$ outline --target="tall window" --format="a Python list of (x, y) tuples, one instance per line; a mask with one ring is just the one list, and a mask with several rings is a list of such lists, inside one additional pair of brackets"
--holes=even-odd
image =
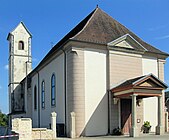
[(14, 92), (12, 92), (11, 97), (11, 104), (12, 112), (16, 111), (15, 110), (15, 105)]
[(43, 80), (41, 87), (41, 96), (42, 108), (45, 108), (45, 82)]
[(34, 108), (36, 111), (37, 107), (37, 89), (35, 84), (34, 91)]
[(10, 41), (9, 46), (9, 53), (11, 53), (11, 49), (12, 45)]
[(24, 42), (23, 41), (19, 41), (18, 46), (19, 51), (20, 50), (24, 50)]
[(51, 78), (51, 106), (55, 106), (55, 99), (56, 95), (55, 88), (55, 75), (53, 74)]

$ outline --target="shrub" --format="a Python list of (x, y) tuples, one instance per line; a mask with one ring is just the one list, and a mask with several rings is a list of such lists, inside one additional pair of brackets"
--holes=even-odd
[(149, 133), (150, 132), (151, 126), (149, 121), (145, 121), (143, 125), (143, 133)]

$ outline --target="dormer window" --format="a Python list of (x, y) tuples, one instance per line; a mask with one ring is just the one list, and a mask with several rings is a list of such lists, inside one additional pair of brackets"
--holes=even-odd
[(24, 50), (24, 42), (23, 41), (19, 41), (18, 46), (19, 51), (20, 50)]

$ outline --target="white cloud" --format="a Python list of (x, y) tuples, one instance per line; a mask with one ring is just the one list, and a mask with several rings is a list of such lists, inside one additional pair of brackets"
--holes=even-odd
[(164, 24), (166, 25), (161, 25), (147, 29), (150, 31), (155, 31), (167, 28), (167, 27), (169, 24)]
[(154, 38), (158, 40), (164, 39), (168, 39), (169, 37), (169, 35), (166, 35), (164, 36)]
[(9, 69), (9, 65), (8, 64), (4, 66), (4, 69), (8, 70)]

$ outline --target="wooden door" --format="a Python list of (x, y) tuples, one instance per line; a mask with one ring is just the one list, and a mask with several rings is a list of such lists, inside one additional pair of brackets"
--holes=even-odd
[(132, 104), (131, 99), (121, 99), (121, 126), (123, 134), (129, 134), (131, 126), (131, 114)]

